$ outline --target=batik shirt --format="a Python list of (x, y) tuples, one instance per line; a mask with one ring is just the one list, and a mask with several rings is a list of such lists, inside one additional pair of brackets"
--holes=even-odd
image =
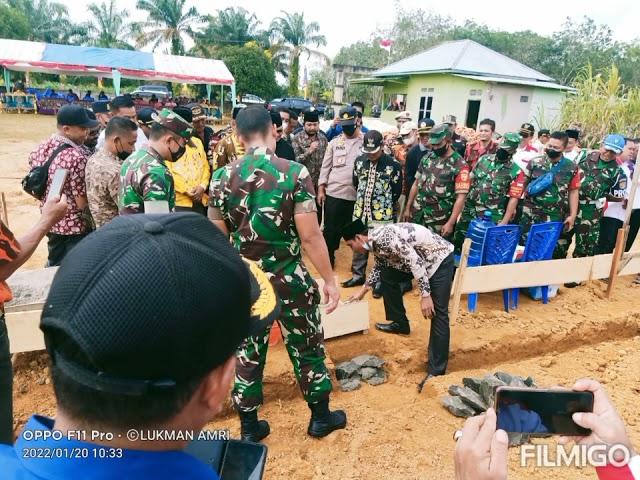
[(417, 280), (420, 291), (423, 297), (430, 296), (430, 289), (429, 280), (435, 273), (441, 264), (453, 251), (453, 245), (427, 228), (420, 225), (409, 223), (399, 223), (379, 226), (369, 232), (369, 240), (370, 248), (375, 257), (375, 264), (367, 279), (367, 285), (374, 286), (380, 279), (381, 268), (392, 268), (411, 274)]
[(353, 183), (357, 190), (353, 216), (354, 219), (360, 219), (366, 224), (373, 222), (390, 222), (394, 220), (394, 206), (402, 192), (402, 177), (400, 164), (384, 153), (374, 165), (365, 154), (356, 159), (353, 175)]

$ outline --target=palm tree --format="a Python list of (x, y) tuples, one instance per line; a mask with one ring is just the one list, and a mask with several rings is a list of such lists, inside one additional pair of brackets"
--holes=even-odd
[(208, 25), (199, 36), (206, 42), (215, 46), (236, 45), (242, 45), (248, 42), (256, 40), (259, 34), (258, 30), (259, 22), (255, 14), (250, 13), (242, 7), (229, 7), (222, 10), (218, 11), (216, 16), (207, 16)]
[(86, 27), (90, 45), (107, 48), (133, 49), (133, 46), (123, 39), (132, 35), (132, 30), (131, 25), (126, 21), (129, 17), (129, 13), (126, 9), (122, 10), (117, 10), (114, 0), (110, 0), (109, 4), (103, 2), (99, 5), (96, 3), (89, 4), (88, 8), (93, 17), (92, 21), (87, 23)]
[(275, 18), (271, 24), (272, 35), (276, 43), (278, 51), (287, 53), (289, 60), (289, 84), (288, 93), (291, 95), (298, 95), (299, 73), (299, 59), (301, 54), (307, 54), (308, 57), (313, 56), (319, 57), (328, 62), (328, 57), (324, 54), (316, 50), (309, 48), (309, 44), (317, 47), (326, 45), (326, 40), (325, 35), (319, 35), (320, 25), (316, 22), (305, 23), (304, 17), (304, 13), (295, 13), (291, 14), (283, 11), (284, 16)]
[(20, 13), (26, 20), (28, 24), (28, 35), (26, 40), (37, 41), (41, 41), (53, 43), (73, 43), (84, 36), (85, 31), (82, 26), (72, 23), (69, 19), (69, 15), (66, 6), (59, 2), (44, 0), (7, 0), (7, 5), (11, 8)]
[(201, 22), (202, 18), (193, 6), (185, 10), (185, 0), (138, 0), (136, 7), (147, 12), (147, 20), (132, 25), (138, 32), (136, 40), (139, 48), (153, 43), (153, 50), (162, 45), (170, 45), (170, 53), (176, 55), (184, 55), (184, 37), (194, 38), (195, 34), (192, 27)]

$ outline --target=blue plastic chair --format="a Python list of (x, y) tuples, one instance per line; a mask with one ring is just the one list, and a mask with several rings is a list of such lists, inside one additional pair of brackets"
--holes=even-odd
[[(483, 248), (481, 265), (495, 265), (499, 264), (512, 263), (514, 256), (521, 234), (521, 229), (519, 225), (503, 225), (490, 227), (486, 230)], [(478, 293), (469, 293), (467, 300), (468, 312), (474, 312), (477, 310), (477, 305)], [(509, 292), (503, 290), (503, 299), (505, 303), (505, 310), (508, 311), (509, 301), (508, 303)]]
[[(524, 262), (548, 260), (552, 258), (554, 251), (563, 228), (563, 222), (547, 222), (545, 223), (532, 225), (527, 238), (523, 255), (520, 261)], [(511, 304), (511, 308), (517, 309), (519, 301), (519, 294), (520, 288), (510, 289)], [(542, 298), (543, 304), (548, 304), (548, 294), (549, 286), (541, 286)]]

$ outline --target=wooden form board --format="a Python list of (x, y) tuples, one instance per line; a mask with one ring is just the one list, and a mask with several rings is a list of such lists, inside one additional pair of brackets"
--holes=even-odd
[[(348, 334), (360, 332), (367, 333), (369, 328), (369, 306), (366, 300), (349, 303), (340, 303), (334, 312), (330, 314), (326, 314), (323, 307), (320, 309), (322, 325), (325, 339), (329, 339)], [(321, 293), (324, 283), (322, 279), (317, 280), (319, 289)], [(358, 289), (353, 289), (354, 294)]]

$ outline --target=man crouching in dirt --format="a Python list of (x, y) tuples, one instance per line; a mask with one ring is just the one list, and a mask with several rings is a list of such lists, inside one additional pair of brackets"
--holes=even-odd
[(359, 219), (343, 228), (343, 237), (348, 245), (357, 253), (371, 252), (375, 256), (375, 265), (361, 290), (349, 300), (361, 300), (377, 281), (381, 281), (386, 318), (391, 323), (376, 323), (376, 328), (384, 332), (398, 334), (410, 334), (410, 327), (402, 299), (401, 283), (416, 278), (421, 294), (421, 310), (425, 318), (432, 317), (428, 349), (428, 362), (427, 375), (418, 387), (420, 391), (427, 380), (433, 376), (444, 375), (447, 366), (450, 334), (448, 307), (454, 268), (453, 245), (425, 227), (410, 223), (402, 223), (383, 225), (368, 232), (367, 228)]

